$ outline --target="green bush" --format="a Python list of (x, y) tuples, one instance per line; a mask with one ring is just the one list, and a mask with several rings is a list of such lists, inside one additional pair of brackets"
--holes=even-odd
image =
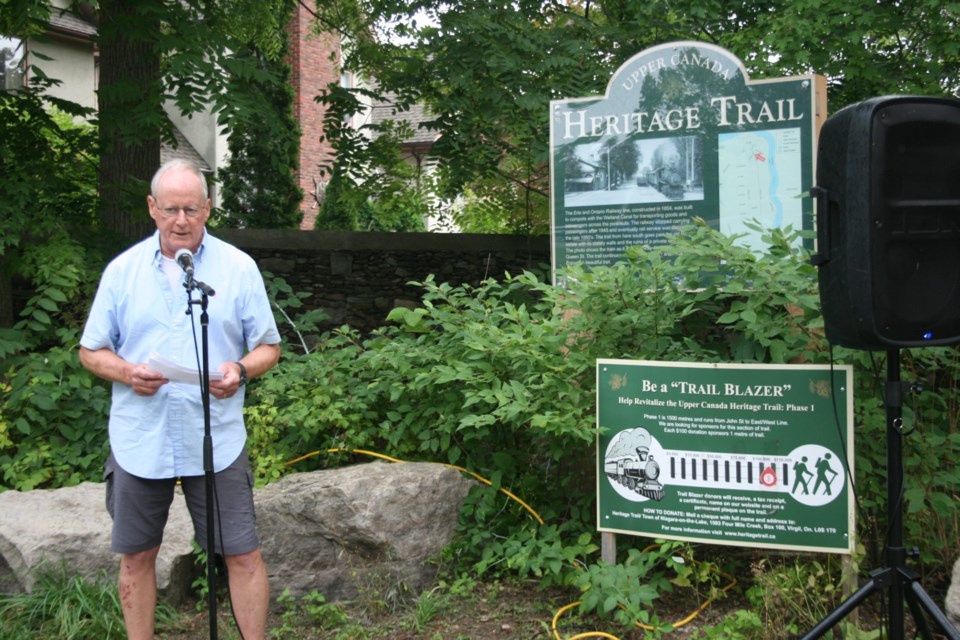
[[(635, 249), (625, 264), (589, 271), (571, 269), (562, 275), (568, 286), (556, 289), (529, 272), (473, 287), (423, 281), (423, 306), (416, 309), (397, 308), (390, 315), (391, 324), (365, 339), (346, 327), (325, 338), (312, 354), (282, 364), (263, 380), (247, 413), (255, 425), (262, 414), (281, 435), (273, 449), (291, 459), (316, 450), (373, 450), (399, 458), (438, 461), (466, 467), (528, 499), (550, 519), (583, 521), (592, 517), (595, 363), (597, 357), (613, 357), (685, 360), (776, 362), (825, 359), (818, 347), (819, 318), (814, 274), (784, 236), (776, 236), (773, 251), (760, 259), (707, 228), (697, 227), (662, 254), (661, 250)], [(297, 468), (331, 463), (315, 460)]]
[[(860, 533), (868, 548), (881, 546), (885, 524), (886, 430), (883, 397), (886, 355), (831, 347), (824, 341), (815, 270), (791, 233), (772, 232), (769, 251), (759, 256), (703, 225), (685, 229), (669, 247), (632, 249), (625, 263), (588, 271), (571, 267), (558, 275), (565, 285), (555, 288), (529, 272), (472, 287), (422, 281), (423, 303), (418, 309), (394, 309), (388, 326), (365, 338), (346, 327), (325, 337), (311, 354), (285, 362), (261, 382), (247, 415), (254, 434), (269, 433), (271, 464), (260, 470), (270, 479), (289, 472), (370, 459), (350, 452), (361, 449), (406, 460), (426, 460), (459, 465), (492, 480), (492, 489), (480, 488), (467, 497), (461, 531), (449, 558), (480, 571), (507, 570), (561, 584), (576, 580), (576, 567), (591, 562), (595, 544), (579, 544), (581, 534), (595, 531), (595, 361), (598, 357), (685, 361), (783, 363), (849, 363), (855, 365), (856, 476), (860, 506)], [(908, 395), (904, 416), (924, 437), (907, 440), (906, 538), (925, 541), (923, 561), (941, 577), (957, 532), (955, 508), (949, 498), (958, 478), (953, 466), (957, 413), (952, 393), (957, 373), (956, 348), (903, 351), (904, 376), (924, 379), (926, 392)], [(540, 528), (525, 510), (496, 490), (502, 487), (523, 498), (549, 525)], [(283, 462), (318, 453), (289, 467)], [(874, 554), (864, 564), (881, 562)]]
[(107, 448), (106, 415), (109, 405), (109, 390), (80, 366), (76, 353), (80, 327), (84, 318), (93, 271), (87, 263), (86, 252), (73, 241), (62, 237), (52, 237), (45, 244), (29, 245), (23, 248), (22, 259), (29, 267), (33, 295), (28, 301), (13, 329), (0, 330), (0, 487), (22, 490), (68, 486), (100, 478)]

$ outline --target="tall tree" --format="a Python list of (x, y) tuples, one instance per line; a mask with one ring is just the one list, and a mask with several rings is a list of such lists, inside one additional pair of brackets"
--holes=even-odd
[[(754, 79), (816, 72), (829, 78), (831, 110), (871, 96), (892, 93), (955, 93), (960, 81), (960, 53), (953, 38), (958, 18), (954, 4), (928, 0), (859, 4), (843, 0), (774, 0), (760, 4), (752, 0), (512, 0), (476, 2), (471, 0), (326, 0), (316, 3), (321, 29), (341, 34), (348, 43), (344, 65), (377, 80), (377, 93), (398, 95), (398, 110), (416, 102), (427, 105), (434, 118), (428, 124), (441, 136), (434, 148), (449, 193), (482, 192), (508, 206), (522, 206), (543, 223), (547, 208), (549, 100), (603, 94), (612, 72), (630, 57), (651, 46), (676, 40), (697, 40), (721, 45), (740, 57)], [(377, 162), (356, 152), (343, 161)], [(332, 86), (327, 95), (336, 100), (339, 94)]]
[[(293, 114), (294, 92), (289, 82), (290, 64), (285, 58), (289, 51), (289, 35), (283, 30), (279, 35), (279, 48), (272, 52), (263, 52), (254, 42), (248, 45), (250, 56), (256, 58), (263, 69), (268, 70), (277, 81), (265, 82), (238, 77), (234, 83), (254, 85), (234, 87), (235, 91), (260, 91), (268, 103), (269, 111), (243, 129), (235, 129), (229, 140), (230, 160), (219, 176), (223, 196), (220, 210), (215, 215), (218, 226), (259, 228), (290, 229), (298, 228), (303, 215), (299, 208), (303, 195), (293, 172), (297, 168), (300, 131)], [(287, 0), (281, 22), (285, 24), (293, 13), (296, 3)]]
[[(0, 153), (0, 324), (11, 325), (11, 277), (30, 277), (24, 262), (25, 247), (61, 240), (66, 229), (68, 236), (88, 244), (114, 234), (125, 243), (150, 231), (143, 198), (148, 180), (158, 166), (160, 139), (171, 138), (171, 125), (162, 104), (170, 101), (186, 115), (211, 107), (226, 131), (259, 121), (265, 100), (262, 88), (282, 81), (263, 68), (242, 44), (250, 43), (266, 56), (279, 56), (280, 36), (286, 24), (277, 8), (288, 5), (290, 0), (103, 0), (95, 9), (99, 27), (100, 66), (99, 172), (67, 171), (65, 165), (98, 163), (98, 150), (89, 146), (87, 132), (82, 136), (55, 121), (44, 107), (53, 105), (73, 116), (92, 120), (93, 114), (72, 103), (54, 98), (45, 91), (58, 81), (43, 74), (43, 57), (33, 55), (30, 87), (0, 94), (0, 128), (4, 133)], [(52, 4), (47, 0), (0, 0), (0, 34), (25, 40), (42, 35), (48, 28)], [(91, 4), (77, 0), (73, 7), (90, 17)], [(98, 200), (88, 187), (98, 182), (102, 191)], [(98, 202), (100, 211), (96, 219), (88, 214)], [(94, 179), (84, 190), (83, 179)]]
[(101, 212), (107, 228), (126, 238), (138, 238), (150, 234), (152, 226), (143, 206), (144, 187), (159, 166), (161, 138), (168, 121), (162, 115), (161, 53), (158, 45), (161, 34), (161, 23), (157, 9), (164, 4), (158, 1), (132, 2), (125, 0), (100, 0), (99, 38), (100, 65), (98, 98), (100, 134), (100, 178)]
[[(259, 116), (267, 111), (270, 89), (286, 82), (261, 60), (277, 60), (283, 53), (285, 28), (292, 0), (101, 0), (92, 10), (90, 2), (74, 0), (71, 7), (98, 22), (97, 44), (100, 52), (98, 101), (101, 148), (100, 181), (102, 194), (101, 212), (107, 227), (127, 237), (136, 237), (149, 230), (149, 221), (143, 211), (143, 186), (159, 165), (160, 140), (172, 141), (172, 126), (164, 110), (164, 103), (172, 103), (186, 116), (211, 107), (218, 117), (218, 125), (227, 132), (254, 124), (279, 139), (290, 123)], [(1, 0), (0, 33), (26, 39), (44, 32), (51, 10), (50, 0)]]
[(256, 126), (268, 136), (281, 140), (286, 122), (260, 116), (269, 112), (269, 93), (264, 88), (282, 84), (283, 78), (261, 63), (261, 55), (275, 56), (282, 48), (283, 20), (289, 9), (289, 0), (185, 0), (177, 3), (164, 0), (103, 0), (99, 5), (100, 90), (101, 182), (102, 214), (107, 227), (129, 238), (138, 238), (151, 229), (142, 201), (145, 183), (159, 165), (160, 139), (172, 140), (172, 126), (162, 106), (169, 100), (186, 116), (210, 107), (217, 114), (219, 126), (228, 132)]

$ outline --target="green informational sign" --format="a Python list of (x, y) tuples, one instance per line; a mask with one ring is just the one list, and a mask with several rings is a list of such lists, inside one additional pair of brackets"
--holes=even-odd
[(853, 434), (852, 366), (706, 364), (597, 360), (598, 483), (598, 530), (661, 538), (754, 547), (852, 553), (854, 540), (854, 504), (850, 479), (853, 473)]
[(744, 233), (743, 244), (761, 249), (760, 234), (749, 226), (754, 220), (764, 228), (813, 229), (813, 201), (807, 194), (813, 183), (817, 126), (826, 109), (823, 77), (815, 75), (759, 81), (750, 80), (741, 62), (726, 49), (700, 42), (674, 42), (648, 49), (631, 58), (613, 74), (605, 96), (551, 101), (551, 189), (553, 270), (577, 262), (588, 266), (609, 265), (622, 258), (628, 246), (662, 244), (679, 227), (696, 217), (727, 234)]

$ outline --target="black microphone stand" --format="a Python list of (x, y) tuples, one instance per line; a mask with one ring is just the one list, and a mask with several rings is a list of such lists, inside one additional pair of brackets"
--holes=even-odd
[[(202, 361), (201, 374), (201, 391), (204, 420), (203, 461), (205, 477), (207, 544), (207, 578), (210, 639), (217, 640), (217, 619), (214, 514), (214, 470), (209, 388), (209, 354), (208, 335), (209, 317), (207, 309), (208, 305), (208, 292), (212, 291), (207, 285), (194, 279), (191, 270), (187, 270), (184, 284), (188, 294), (188, 305), (187, 314), (192, 316), (192, 305), (199, 304), (201, 308), (200, 322), (201, 326)], [(194, 289), (200, 291), (200, 301), (194, 300), (192, 293)]]

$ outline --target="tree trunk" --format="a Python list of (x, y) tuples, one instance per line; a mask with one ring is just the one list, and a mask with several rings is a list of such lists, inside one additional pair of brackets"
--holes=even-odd
[(160, 163), (160, 140), (164, 118), (161, 99), (160, 53), (155, 44), (161, 28), (157, 16), (157, 0), (100, 0), (99, 50), (100, 54), (98, 95), (100, 118), (100, 173), (101, 215), (107, 227), (129, 240), (138, 240), (153, 232), (154, 226), (147, 213), (145, 199), (149, 189), (149, 182)]
[(13, 297), (11, 279), (7, 271), (4, 267), (6, 256), (0, 256), (0, 328), (8, 328), (12, 327), (14, 322)]

